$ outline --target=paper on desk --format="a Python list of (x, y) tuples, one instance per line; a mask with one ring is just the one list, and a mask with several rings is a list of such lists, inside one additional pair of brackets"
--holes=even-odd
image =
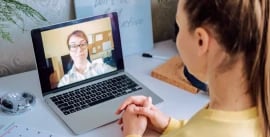
[(51, 133), (47, 131), (38, 130), (33, 128), (28, 127), (23, 125), (19, 125), (17, 124), (13, 121), (1, 121), (0, 126), (0, 137), (61, 137), (63, 136), (56, 135)]
[(13, 126), (15, 122), (13, 121), (8, 120), (4, 119), (1, 119), (0, 124), (0, 137), (5, 137), (4, 133), (5, 134), (8, 130), (9, 132), (10, 127), (12, 127), (12, 124)]

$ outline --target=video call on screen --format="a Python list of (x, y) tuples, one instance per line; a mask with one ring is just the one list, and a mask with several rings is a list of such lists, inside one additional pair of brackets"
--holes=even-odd
[[(56, 88), (84, 80), (88, 78), (93, 77), (116, 70), (116, 65), (115, 61), (112, 57), (112, 53), (114, 49), (114, 45), (111, 26), (110, 17), (100, 19), (77, 24), (44, 31), (41, 34), (46, 62), (47, 68), (46, 74), (50, 82), (50, 88), (52, 89)], [(68, 42), (68, 37), (75, 31), (83, 32), (85, 35), (79, 34), (72, 36)], [(83, 71), (79, 71), (81, 65), (74, 65), (76, 64), (80, 64), (80, 62), (88, 62), (86, 67), (81, 67)], [(68, 43), (70, 42), (75, 42), (72, 44)]]

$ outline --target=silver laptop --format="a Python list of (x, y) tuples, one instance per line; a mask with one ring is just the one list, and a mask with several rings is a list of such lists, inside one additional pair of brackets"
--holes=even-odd
[[(75, 20), (32, 30), (31, 33), (38, 72), (43, 96), (45, 101), (50, 107), (64, 122), (75, 134), (81, 134), (116, 120), (118, 117), (114, 113), (117, 108), (128, 96), (139, 95), (151, 96), (154, 104), (164, 101), (145, 86), (125, 71), (124, 66), (117, 13), (110, 13), (103, 15)], [(70, 43), (72, 35), (75, 40), (79, 39), (79, 43)], [(79, 64), (80, 64), (86, 63), (82, 72)], [(80, 57), (74, 55), (81, 52)], [(85, 61), (79, 62), (80, 59)]]

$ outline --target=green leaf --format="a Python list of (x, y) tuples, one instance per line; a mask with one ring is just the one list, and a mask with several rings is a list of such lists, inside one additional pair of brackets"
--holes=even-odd
[[(1, 23), (4, 22), (8, 23), (9, 22), (17, 26), (19, 29), (24, 30), (24, 27), (21, 27), (18, 23), (18, 21), (23, 22), (24, 22), (23, 15), (25, 15), (32, 20), (43, 21), (47, 21), (47, 19), (36, 10), (31, 7), (28, 5), (20, 2), (16, 0), (0, 0), (0, 19)], [(12, 42), (12, 39), (9, 32), (4, 31), (4, 28), (0, 26), (0, 36), (5, 40)]]
[(4, 41), (5, 40), (6, 40), (12, 43), (14, 42), (12, 40), (9, 32), (7, 32), (0, 28), (0, 35)]

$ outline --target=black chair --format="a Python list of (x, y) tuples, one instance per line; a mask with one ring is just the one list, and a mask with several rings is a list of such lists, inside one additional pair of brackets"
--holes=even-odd
[(47, 60), (46, 58), (46, 67), (41, 70), (42, 73), (40, 73), (41, 77), (46, 81), (48, 82), (42, 82), (41, 84), (43, 88), (44, 86), (46, 90), (47, 90), (51, 89), (50, 76), (54, 71), (54, 67), (52, 62), (52, 58), (48, 58)]
[(68, 71), (72, 68), (73, 62), (69, 54), (67, 55), (61, 56), (61, 59), (63, 68), (64, 74), (68, 73)]
[(104, 63), (105, 63), (113, 67), (116, 67), (116, 64), (113, 58), (111, 57), (107, 57), (103, 59)]

